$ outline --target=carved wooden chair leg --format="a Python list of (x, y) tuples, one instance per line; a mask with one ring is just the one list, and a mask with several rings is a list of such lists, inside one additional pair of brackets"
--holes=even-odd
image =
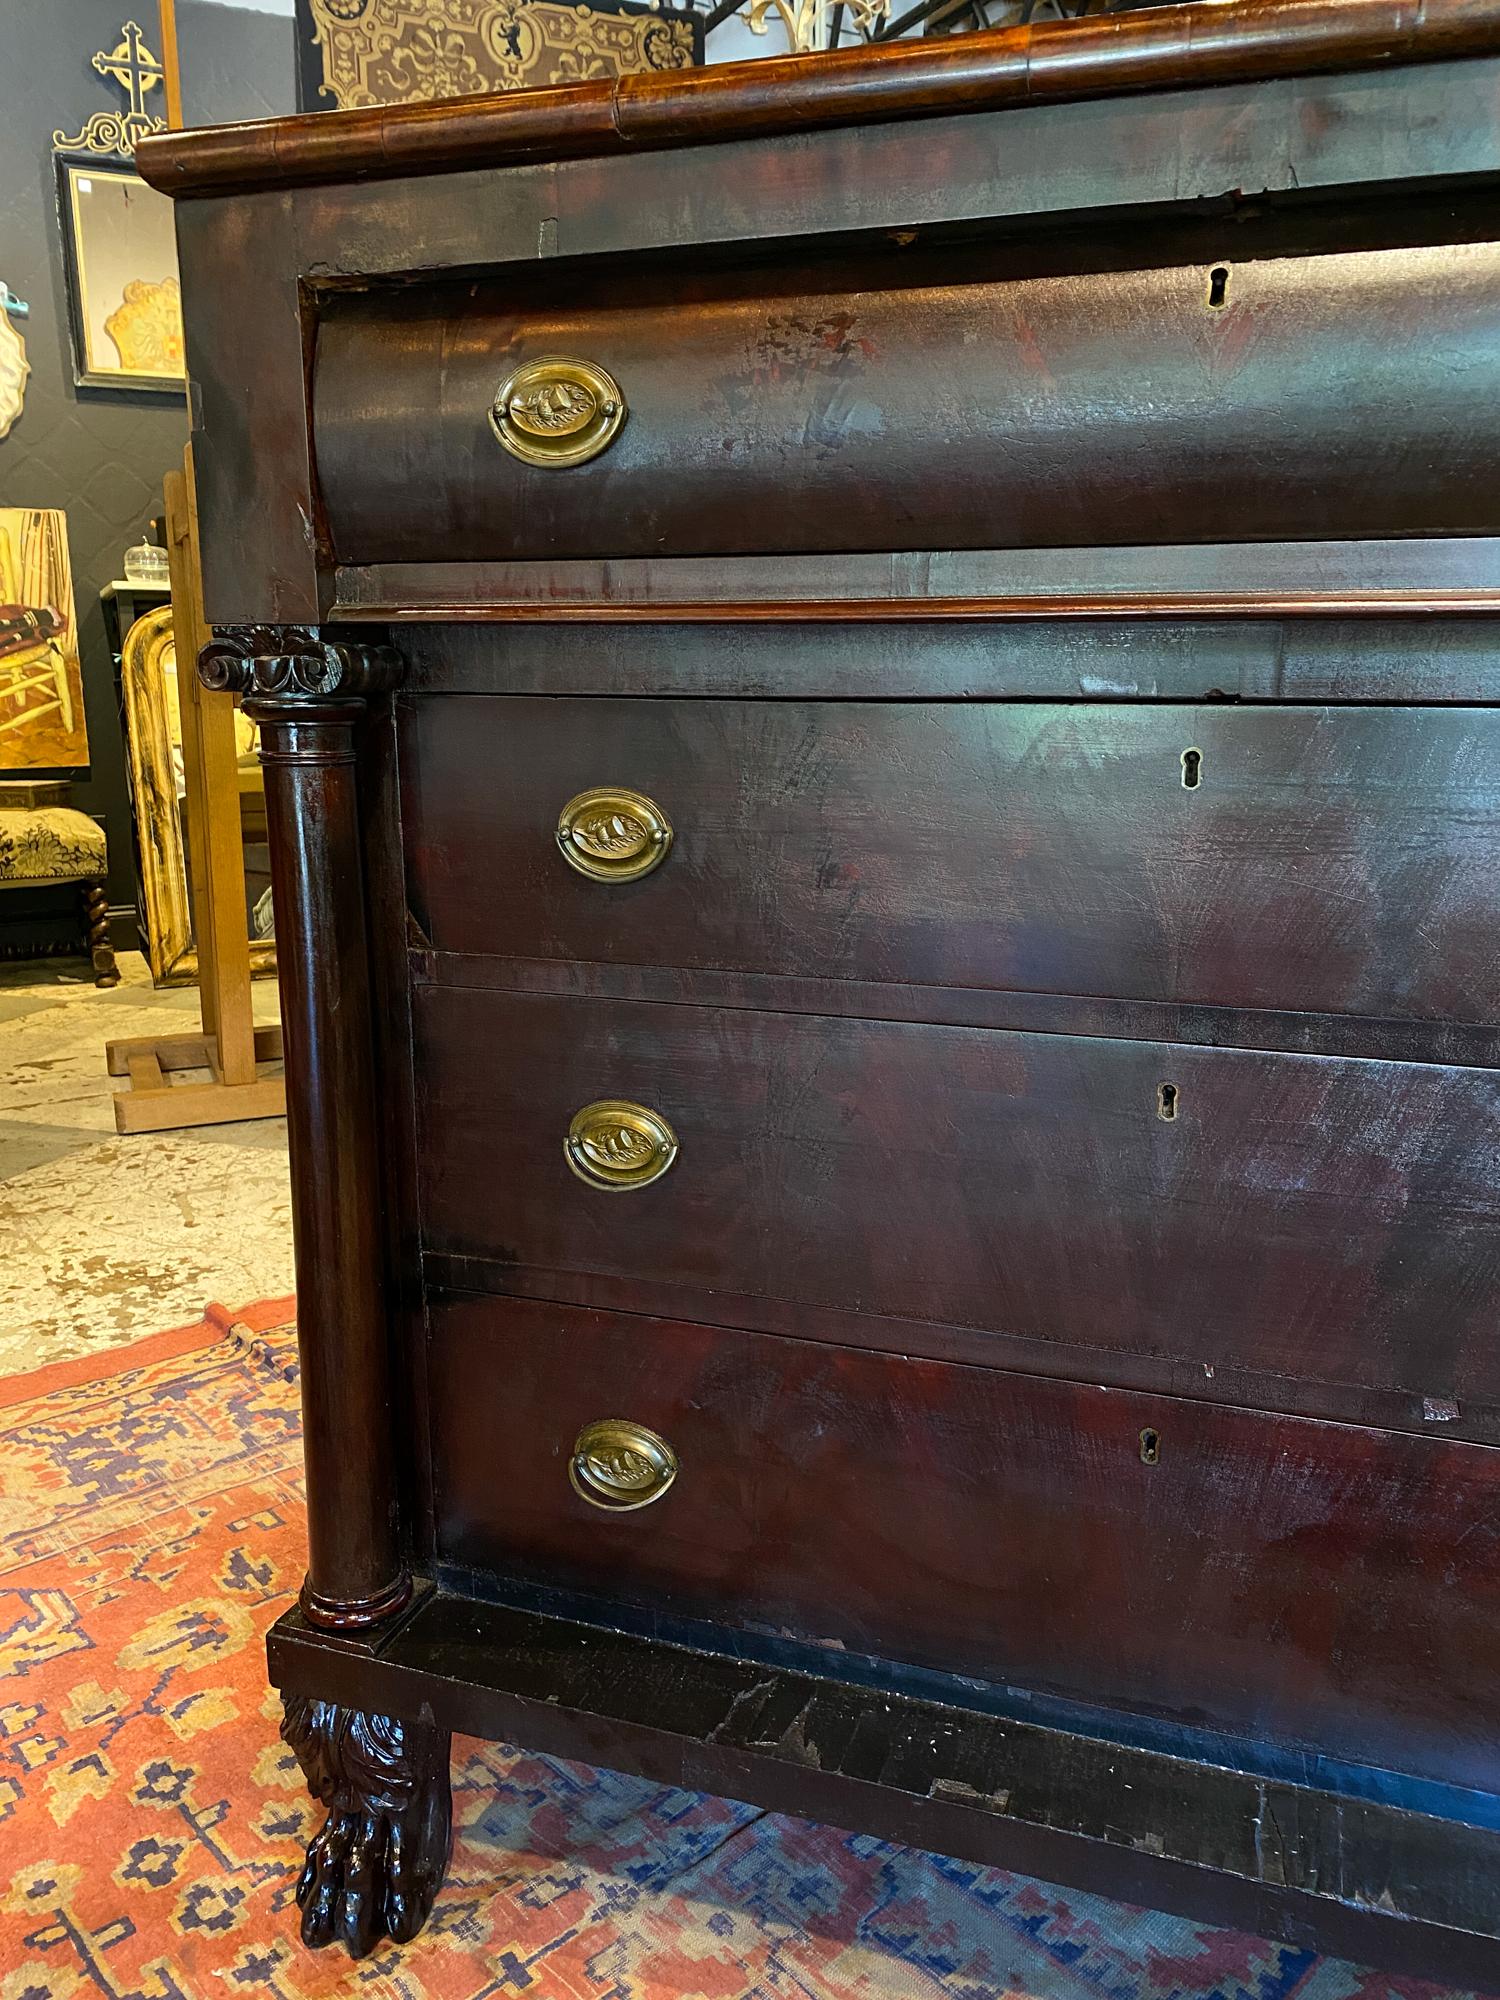
[(406, 1943), (425, 1925), (448, 1865), (452, 1839), (449, 1733), (430, 1724), (409, 1722), (300, 1697), (286, 1697), (281, 1734), (297, 1756), (314, 1796), (330, 1810), (310, 1844), (297, 1892), (303, 1942), (314, 1948), (341, 1941), (355, 1959), (365, 1956), (385, 1938)]
[(94, 970), (96, 987), (111, 988), (120, 983), (120, 975), (109, 933), (108, 918), (108, 899), (103, 885), (95, 880), (82, 884), (82, 899), (88, 946)]

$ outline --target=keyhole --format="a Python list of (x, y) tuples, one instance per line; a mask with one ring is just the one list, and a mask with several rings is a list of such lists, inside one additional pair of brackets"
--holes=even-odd
[(1170, 1122), (1176, 1120), (1178, 1109), (1178, 1090), (1176, 1084), (1169, 1082), (1161, 1082), (1158, 1091), (1158, 1115), (1163, 1121)]
[(1230, 273), (1228, 266), (1220, 265), (1211, 270), (1208, 304), (1211, 309), (1222, 309), (1227, 301), (1227, 288)]
[(1202, 760), (1202, 752), (1196, 748), (1188, 748), (1181, 753), (1182, 783), (1185, 789), (1195, 789), (1199, 788)]
[(1140, 1456), (1143, 1463), (1153, 1467), (1159, 1463), (1161, 1442), (1159, 1434), (1155, 1429), (1147, 1427), (1140, 1432)]

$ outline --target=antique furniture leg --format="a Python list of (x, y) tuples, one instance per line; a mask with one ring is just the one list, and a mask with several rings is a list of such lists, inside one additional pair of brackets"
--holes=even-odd
[(285, 1698), (281, 1734), (296, 1754), (315, 1798), (330, 1810), (310, 1844), (297, 1889), (303, 1942), (315, 1948), (340, 1940), (355, 1959), (364, 1956), (386, 1936), (403, 1943), (420, 1932), (442, 1881), (451, 1849), (450, 1733), (431, 1724), (409, 1723), (299, 1696)]
[(110, 938), (108, 924), (108, 900), (103, 885), (95, 880), (82, 884), (83, 912), (88, 944), (97, 988), (111, 988), (119, 984), (120, 976)]
[[(370, 695), (395, 684), (400, 660), (387, 648), (328, 644), (298, 629), (257, 629), (210, 643), (199, 665), (206, 686), (239, 691), (261, 730), (276, 911), (291, 1158), (310, 1560), (300, 1605), (309, 1622), (330, 1632), (361, 1633), (400, 1612), (412, 1594), (397, 1516), (380, 1210), (372, 1020), (356, 778), (356, 732)], [(290, 1700), (283, 1730), (329, 1816), (311, 1844), (298, 1891), (305, 1941), (319, 1946), (340, 1938), (357, 1957), (386, 1935), (409, 1939), (424, 1923), (446, 1866), (450, 1833), (447, 1731), (325, 1702)]]

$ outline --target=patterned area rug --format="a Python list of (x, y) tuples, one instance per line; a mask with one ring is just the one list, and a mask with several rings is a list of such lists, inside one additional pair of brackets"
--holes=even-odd
[(446, 1888), (421, 1939), (353, 1965), (340, 1954), (307, 1955), (296, 1941), (292, 1887), (314, 1814), (264, 1682), (263, 1635), (300, 1581), (303, 1539), (293, 1328), (283, 1303), (0, 1384), (0, 2000), (228, 2000), (245, 1993), (285, 2000), (501, 2000), (1059, 2000), (1438, 2000), (1438, 1989), (1033, 1882), (571, 1764), (455, 1740), (455, 1853)]

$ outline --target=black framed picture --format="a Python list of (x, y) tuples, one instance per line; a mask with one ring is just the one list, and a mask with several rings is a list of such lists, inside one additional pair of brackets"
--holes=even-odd
[(92, 154), (60, 152), (55, 155), (75, 382), (84, 387), (183, 396), (187, 385), (173, 209), (170, 198), (148, 187), (127, 161)]

